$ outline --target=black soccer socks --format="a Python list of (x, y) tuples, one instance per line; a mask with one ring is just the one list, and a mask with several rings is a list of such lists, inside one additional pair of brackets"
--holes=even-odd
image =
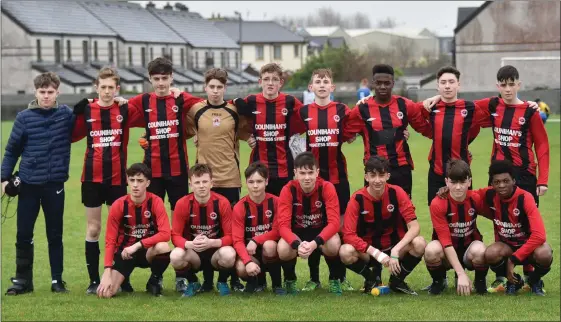
[(99, 241), (91, 241), (85, 240), (85, 251), (86, 263), (89, 276), (90, 282), (94, 282), (98, 283), (100, 282), (99, 267), (99, 258), (100, 254)]

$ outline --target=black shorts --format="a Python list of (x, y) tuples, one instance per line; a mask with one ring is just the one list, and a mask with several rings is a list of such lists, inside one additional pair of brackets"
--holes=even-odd
[(279, 196), (282, 189), (291, 179), (287, 178), (282, 178), (284, 179), (269, 179), (268, 183), (266, 187), (266, 192), (272, 194), (276, 196)]
[(199, 270), (199, 271), (204, 270), (216, 270), (212, 265), (211, 261), (212, 257), (216, 251), (220, 248), (212, 248), (196, 254), (199, 256), (201, 264)]
[(117, 251), (114, 256), (114, 260), (113, 269), (117, 271), (122, 274), (125, 278), (129, 277), (133, 270), (137, 267), (142, 268), (146, 268), (150, 267), (150, 264), (146, 258), (147, 249), (142, 248), (134, 253), (131, 260), (126, 260), (122, 259), (121, 252)]
[[(410, 199), (412, 198), (412, 171), (411, 167), (407, 165), (408, 166), (403, 166), (390, 168), (390, 177), (387, 183), (399, 186), (409, 195)], [(368, 182), (364, 179), (364, 187), (368, 186)]]
[[(530, 193), (534, 198), (537, 207), (539, 207), (539, 198), (536, 193), (537, 185), (537, 180), (536, 176), (530, 173), (529, 171), (516, 167), (515, 170), (515, 177), (516, 185), (520, 188)], [(489, 177), (489, 181), (488, 183), (490, 187), (492, 179), (493, 178)]]
[(117, 186), (107, 184), (90, 182), (83, 182), (81, 186), (82, 203), (83, 203), (85, 207), (92, 208), (100, 207), (104, 204), (108, 205), (112, 205), (112, 203), (121, 197), (127, 194), (127, 185), (123, 185)]
[(350, 199), (350, 186), (348, 181), (342, 181), (339, 183), (334, 185), (338, 198), (340, 211), (339, 212), (340, 216), (344, 215), (346, 209), (349, 201)]
[(215, 187), (217, 188), (212, 188), (211, 190), (227, 198), (230, 203), (233, 208), (238, 201), (239, 201), (240, 197), (240, 188), (227, 188)]
[(189, 194), (188, 175), (181, 175), (179, 176), (168, 177), (152, 178), (150, 184), (150, 186), (146, 189), (150, 192), (155, 194), (164, 200), (166, 193), (172, 210), (173, 210), (177, 201), (181, 198)]

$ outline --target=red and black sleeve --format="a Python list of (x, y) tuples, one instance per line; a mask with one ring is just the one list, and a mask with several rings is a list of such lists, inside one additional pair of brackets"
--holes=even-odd
[(119, 228), (123, 215), (123, 210), (124, 204), (122, 200), (117, 200), (111, 207), (107, 220), (105, 240), (105, 245), (104, 268), (110, 268), (113, 266), (114, 254), (117, 248), (117, 244)]
[(549, 171), (550, 157), (550, 150), (547, 132), (538, 112), (532, 114), (530, 121), (530, 130), (534, 143), (538, 166), (538, 171), (537, 186), (547, 186), (548, 184)]
[(352, 245), (356, 250), (360, 252), (365, 253), (370, 245), (357, 235), (357, 223), (360, 210), (358, 203), (353, 196), (347, 206), (344, 217), (344, 222), (342, 230), (343, 238), (344, 243)]
[(532, 196), (528, 193), (527, 193), (524, 200), (524, 209), (527, 214), (530, 230), (530, 235), (525, 244), (512, 254), (511, 261), (516, 264), (520, 264), (532, 254), (535, 250), (546, 242), (546, 233), (543, 220)]
[(453, 246), (450, 232), (446, 218), (447, 213), (446, 212), (446, 200), (437, 197), (432, 200), (430, 207), (430, 211), (431, 219), (433, 227), (436, 232), (438, 239), (444, 249), (445, 247)]
[(221, 227), (224, 233), (223, 237), (219, 239), (222, 241), (222, 246), (232, 246), (232, 210), (230, 204), (226, 198), (221, 199), (219, 204), (221, 216), (220, 220), (221, 222)]
[(161, 198), (155, 196), (152, 197), (153, 205), (153, 211), (156, 218), (158, 232), (154, 235), (148, 238), (142, 239), (140, 242), (142, 246), (146, 249), (154, 246), (158, 243), (163, 242), (167, 243), (170, 239), (171, 236), (170, 227), (168, 216), (163, 202)]
[(187, 198), (181, 198), (177, 202), (173, 212), (172, 219), (172, 226), (171, 239), (174, 246), (180, 248), (184, 249), (187, 239), (183, 237), (185, 228), (188, 222), (189, 216), (189, 209)]
[(287, 183), (282, 189), (279, 198), (279, 211), (277, 215), (278, 217), (278, 224), (280, 236), (289, 244), (294, 248), (293, 243), (299, 239), (292, 231), (291, 226), (291, 220), (293, 215), (292, 210), (292, 196), (290, 190), (291, 185)]
[(243, 201), (239, 201), (234, 207), (232, 214), (233, 219), (232, 224), (232, 234), (233, 246), (236, 252), (244, 264), (250, 263), (251, 258), (247, 251), (245, 243), (245, 211)]
[(340, 210), (338, 198), (337, 193), (333, 185), (328, 182), (324, 182), (323, 189), (323, 198), (325, 205), (327, 216), (327, 224), (320, 233), (315, 239), (316, 243), (320, 246), (326, 242), (338, 232), (340, 227)]

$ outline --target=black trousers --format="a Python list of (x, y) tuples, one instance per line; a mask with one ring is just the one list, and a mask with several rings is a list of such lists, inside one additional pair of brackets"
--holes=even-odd
[(41, 206), (45, 215), (46, 231), (48, 242), (48, 248), (52, 280), (61, 280), (63, 271), (63, 224), (64, 202), (65, 194), (63, 182), (58, 183), (51, 182), (40, 185), (34, 185), (22, 183), (20, 193), (18, 197), (16, 249), (30, 249), (33, 243), (34, 228)]

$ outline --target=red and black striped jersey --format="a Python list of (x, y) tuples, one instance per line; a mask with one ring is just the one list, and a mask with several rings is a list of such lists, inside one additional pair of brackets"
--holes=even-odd
[(359, 252), (365, 253), (369, 246), (385, 251), (396, 245), (405, 235), (408, 229), (407, 224), (412, 221), (417, 219), (415, 213), (415, 208), (407, 194), (401, 187), (389, 184), (386, 184), (384, 193), (380, 199), (375, 199), (368, 191), (368, 186), (356, 191), (351, 198), (345, 213), (343, 229), (342, 230), (344, 242), (351, 245)]
[(111, 207), (108, 218), (105, 241), (105, 253), (104, 264), (105, 268), (113, 266), (114, 253), (122, 252), (124, 248), (131, 246), (139, 241), (145, 249), (155, 246), (159, 242), (168, 242), (171, 236), (169, 222), (165, 207), (162, 199), (154, 194), (147, 192), (145, 200), (140, 204), (135, 204), (129, 195), (124, 196), (116, 200)]
[(120, 106), (116, 103), (107, 107), (100, 106), (97, 101), (86, 106), (83, 114), (77, 116), (73, 130), (72, 137), (72, 141), (77, 142), (86, 136), (87, 142), (81, 181), (86, 182), (102, 183), (112, 185), (126, 185), (127, 148), (129, 139), (129, 129), (131, 124), (137, 124), (142, 116), (133, 109), (129, 108), (127, 104)]
[(314, 189), (309, 193), (305, 193), (297, 180), (292, 180), (282, 188), (279, 198), (279, 212), (278, 217), (279, 233), (284, 240), (291, 244), (298, 238), (293, 232), (318, 231), (319, 243), (324, 243), (338, 232), (340, 224), (339, 203), (336, 191), (333, 184), (318, 177)]
[[(507, 105), (502, 98), (494, 97), (476, 101), (484, 114), (481, 123), (481, 127), (492, 127), (494, 137), (494, 141), (491, 160), (510, 160), (514, 166), (527, 170), (534, 175), (538, 172), (537, 184), (547, 186), (548, 182), (550, 157), (548, 137), (547, 132), (537, 110), (530, 107), (527, 102), (516, 105)], [(537, 158), (537, 166), (535, 160), (533, 147)], [(540, 171), (535, 171), (538, 166)]]
[(492, 220), (494, 224), (495, 241), (499, 241), (507, 244), (516, 249), (511, 258), (517, 263), (522, 262), (532, 254), (534, 250), (546, 242), (546, 233), (543, 220), (531, 194), (517, 187), (511, 197), (503, 200), (492, 187), (487, 187), (476, 191), (482, 199), (483, 211), (482, 215)]
[(439, 240), (443, 248), (453, 246), (457, 250), (466, 250), (473, 241), (483, 241), (482, 236), (478, 229), (476, 220), (482, 206), (479, 195), (471, 191), (467, 191), (467, 196), (463, 202), (456, 202), (449, 194), (447, 199), (442, 199), (438, 196), (433, 199), (430, 206), (431, 219), (433, 226), (433, 231), (432, 240)]
[(271, 100), (265, 98), (262, 93), (255, 95), (250, 95), (243, 99), (237, 99), (235, 103), (239, 114), (251, 118), (253, 125), (253, 134), (257, 142), (251, 153), (250, 162), (260, 161), (264, 163), (269, 167), (269, 179), (286, 178), (293, 178), (293, 157), (289, 145), (290, 135), (303, 132), (296, 127), (296, 113), (303, 104), (293, 96), (280, 93), (275, 99)]
[(349, 122), (349, 131), (353, 133), (358, 133), (362, 135), (364, 147), (364, 163), (372, 156), (378, 155), (384, 157), (389, 160), (391, 166), (396, 167), (409, 165), (412, 169), (415, 166), (412, 160), (408, 143), (403, 134), (409, 124), (418, 132), (427, 137), (432, 139), (432, 134), (429, 123), (422, 117), (421, 111), (422, 107), (421, 103), (415, 103), (405, 98), (395, 95), (393, 95), (388, 105), (382, 105), (377, 103), (373, 97), (368, 99), (366, 103), (357, 106), (351, 110), (351, 114)]
[(429, 119), (433, 133), (432, 135), (433, 139), (428, 158), (432, 171), (441, 176), (445, 175), (446, 164), (451, 159), (460, 159), (470, 164), (471, 160), (468, 149), (468, 145), (476, 138), (480, 131), (480, 127), (477, 121), (479, 116), (480, 110), (473, 102), (460, 99), (452, 103), (446, 103), (440, 100), (430, 113), (424, 109), (422, 113), (425, 117)]
[(347, 124), (349, 119), (350, 109), (344, 104), (336, 102), (330, 102), (327, 106), (321, 106), (315, 103), (302, 106), (297, 114), (298, 116), (299, 127), (305, 130), (306, 136), (306, 150), (312, 152), (318, 161), (320, 172), (320, 177), (334, 184), (337, 184), (343, 181), (348, 181), (346, 160), (342, 152), (342, 145), (355, 135), (349, 132)]
[(148, 147), (145, 151), (144, 163), (152, 169), (152, 177), (156, 178), (176, 176), (187, 174), (188, 166), (188, 158), (186, 144), (186, 130), (185, 125), (186, 121), (185, 117), (187, 112), (193, 105), (202, 100), (201, 98), (195, 97), (183, 91), (176, 99), (171, 95), (159, 97), (154, 93), (147, 93), (138, 95), (132, 98), (128, 102), (129, 106), (136, 109), (144, 116), (140, 125), (145, 127), (147, 139), (149, 143)]
[(226, 198), (219, 194), (211, 191), (210, 199), (204, 204), (200, 204), (192, 193), (179, 199), (173, 212), (172, 225), (172, 241), (175, 247), (185, 248), (185, 241), (191, 241), (197, 236), (201, 234), (205, 235), (210, 239), (220, 239), (222, 242), (222, 246), (228, 246), (232, 244), (231, 229), (231, 218), (232, 212), (230, 202)]
[(267, 193), (264, 200), (258, 204), (253, 201), (248, 195), (243, 198), (234, 206), (233, 213), (232, 232), (233, 246), (244, 264), (247, 264), (251, 259), (250, 255), (247, 253), (246, 246), (249, 241), (253, 239), (258, 245), (262, 245), (265, 241), (270, 240), (277, 241), (279, 237), (278, 229), (273, 223), (278, 213), (278, 197), (274, 195)]

